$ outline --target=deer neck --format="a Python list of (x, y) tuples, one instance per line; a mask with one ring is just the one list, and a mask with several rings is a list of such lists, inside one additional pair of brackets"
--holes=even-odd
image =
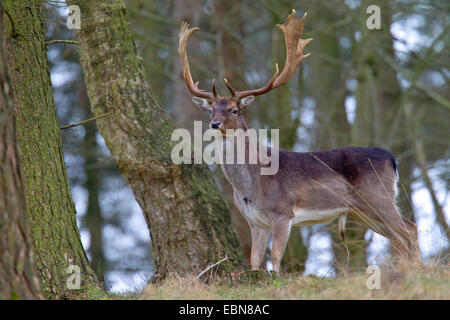
[(248, 130), (248, 127), (245, 120), (244, 120), (243, 116), (240, 116), (238, 120), (237, 127), (237, 129), (242, 129), (244, 132)]
[[(260, 168), (257, 157), (258, 157), (258, 153), (256, 149), (256, 155), (257, 163), (255, 164), (249, 162), (249, 156), (252, 148), (255, 148), (257, 142), (254, 138), (250, 143), (251, 136), (246, 135), (248, 128), (244, 120), (242, 118), (242, 126), (239, 127), (240, 130), (233, 135), (224, 136), (223, 139), (222, 148), (223, 160), (221, 166), (222, 170), (228, 181), (233, 187), (236, 190), (241, 194), (248, 198), (254, 198), (251, 194), (256, 189), (257, 181), (259, 174)], [(234, 151), (234, 161), (231, 163), (227, 163), (226, 158), (230, 155), (225, 153), (232, 147)], [(238, 162), (238, 153), (245, 153), (245, 160), (243, 164)], [(242, 140), (246, 142), (242, 144)], [(238, 141), (242, 138), (241, 142)]]

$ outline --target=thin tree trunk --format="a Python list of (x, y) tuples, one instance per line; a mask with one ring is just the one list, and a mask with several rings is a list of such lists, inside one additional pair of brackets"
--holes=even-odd
[[(345, 102), (347, 91), (345, 83), (349, 74), (345, 72), (344, 59), (339, 42), (339, 37), (342, 32), (340, 28), (330, 28), (330, 26), (339, 22), (342, 18), (342, 13), (339, 9), (346, 5), (341, 1), (329, 1), (325, 2), (312, 2), (308, 12), (312, 18), (310, 27), (318, 33), (308, 49), (313, 54), (307, 60), (313, 71), (307, 80), (315, 103), (314, 115), (315, 119), (312, 146), (312, 150), (322, 150), (346, 147), (350, 144), (350, 124), (348, 123), (345, 106)], [(346, 236), (349, 249), (352, 253), (352, 265), (363, 265), (365, 261), (364, 245), (361, 245), (363, 234), (361, 230), (348, 230)], [(347, 258), (347, 253), (338, 234), (338, 227), (334, 224), (329, 228), (332, 239), (335, 265), (345, 265)]]
[(6, 63), (6, 52), (4, 42), (4, 36), (2, 4), (0, 2), (0, 259), (0, 299), (31, 299), (42, 298), (39, 282), (34, 266), (33, 256), (26, 212), (21, 169), (16, 137), (15, 114), (11, 86)]
[(414, 154), (423, 177), (425, 185), (428, 190), (431, 197), (432, 201), (436, 214), (436, 219), (443, 229), (444, 233), (449, 237), (449, 225), (446, 221), (443, 209), (439, 202), (430, 177), (428, 173), (427, 162), (427, 158), (424, 150), (425, 150), (424, 144), (417, 129), (416, 120), (414, 116), (411, 103), (407, 101), (406, 97), (404, 104), (404, 110), (409, 126), (411, 134), (411, 138), (414, 150)]
[[(402, 141), (390, 141), (389, 137), (390, 129), (401, 94), (401, 90), (397, 80), (396, 73), (382, 57), (377, 52), (377, 48), (383, 48), (384, 54), (394, 57), (393, 39), (390, 31), (390, 27), (392, 23), (392, 12), (388, 0), (381, 0), (377, 2), (383, 9), (381, 16), (381, 30), (367, 30), (365, 18), (361, 19), (361, 24), (362, 36), (357, 48), (356, 63), (358, 85), (356, 91), (356, 99), (357, 105), (356, 116), (352, 132), (353, 143), (357, 145), (368, 146), (377, 146), (391, 148), (401, 145)], [(361, 12), (365, 13), (366, 8), (373, 3), (367, 0), (361, 2)]]
[[(299, 109), (294, 106), (294, 97), (292, 89), (295, 83), (295, 78), (283, 86), (272, 92), (263, 100), (259, 100), (260, 108), (253, 108), (253, 114), (257, 113), (257, 117), (271, 128), (280, 128), (280, 137), (279, 146), (284, 149), (292, 150), (297, 140), (297, 130), (300, 125), (300, 114)], [(280, 17), (297, 7), (294, 1), (278, 2), (280, 1), (273, 1), (268, 4), (273, 8), (275, 12), (284, 14), (271, 15), (270, 51), (271, 61), (270, 65), (272, 69), (270, 71), (267, 79), (273, 74), (275, 63), (278, 63), (281, 69), (286, 58), (286, 51), (284, 38), (282, 33), (278, 28), (274, 28), (275, 24), (283, 23)], [(304, 271), (307, 258), (307, 245), (303, 243), (300, 231), (300, 227), (293, 227), (289, 237), (285, 252), (282, 259), (283, 270), (287, 272), (299, 272)], [(298, 72), (298, 77), (302, 76), (303, 64)], [(292, 116), (295, 112), (296, 116)]]
[(171, 272), (184, 273), (195, 273), (218, 261), (226, 255), (229, 259), (217, 267), (220, 271), (242, 266), (242, 254), (235, 232), (231, 226), (228, 209), (223, 198), (212, 181), (208, 168), (203, 165), (174, 165), (170, 159), (173, 143), (169, 140), (175, 125), (158, 104), (145, 79), (142, 66), (137, 55), (123, 0), (106, 0), (98, 3), (88, 0), (74, 0), (68, 2), (79, 6), (83, 17), (81, 30), (75, 33), (79, 44), (80, 60), (83, 70), (93, 113), (97, 115), (112, 111), (113, 115), (98, 122), (99, 129), (120, 170), (130, 185), (143, 211), (150, 230), (155, 258), (156, 279), (162, 278)]
[[(88, 252), (91, 258), (90, 264), (95, 271), (100, 282), (103, 282), (106, 269), (106, 260), (103, 243), (103, 231), (104, 221), (102, 215), (100, 204), (101, 175), (102, 173), (97, 166), (98, 164), (97, 158), (99, 153), (99, 148), (96, 140), (98, 131), (95, 124), (89, 124), (84, 127), (86, 131), (83, 140), (83, 151), (85, 160), (84, 165), (84, 169), (86, 176), (86, 180), (84, 184), (88, 194), (87, 208), (85, 218), (85, 226), (89, 232), (90, 236), (90, 243)], [(90, 118), (91, 114), (86, 108), (86, 118)]]
[[(355, 121), (352, 130), (352, 141), (354, 145), (383, 147), (392, 151), (394, 155), (401, 155), (410, 148), (405, 135), (401, 134), (394, 135), (396, 139), (392, 138), (392, 131), (405, 126), (404, 120), (394, 123), (396, 114), (400, 105), (402, 92), (398, 82), (396, 73), (377, 51), (381, 47), (385, 55), (394, 58), (393, 38), (390, 32), (393, 17), (390, 1), (386, 0), (380, 0), (375, 3), (382, 8), (381, 17), (381, 30), (370, 30), (366, 27), (365, 14), (366, 8), (374, 2), (363, 0), (361, 4), (361, 11), (363, 19), (361, 19), (361, 39), (358, 44), (356, 59), (356, 67), (358, 84), (355, 95), (357, 104)], [(410, 175), (410, 161), (404, 167), (400, 164), (400, 183), (410, 183), (406, 180)], [(400, 202), (405, 214), (408, 215), (406, 211), (408, 209), (406, 195), (400, 191)]]
[[(48, 298), (68, 298), (84, 292), (83, 289), (98, 288), (96, 277), (90, 266), (81, 243), (76, 221), (74, 204), (70, 193), (61, 144), (61, 138), (56, 116), (46, 53), (47, 49), (43, 27), (44, 21), (41, 10), (41, 0), (29, 0), (15, 1), (4, 1), (4, 7), (8, 12), (11, 19), (5, 22), (6, 38), (6, 45), (8, 53), (8, 63), (11, 73), (17, 118), (18, 137), (24, 175), (26, 204), (32, 232), (32, 244), (43, 291)], [(73, 274), (67, 272), (70, 265), (78, 266), (81, 274), (81, 290), (70, 289), (67, 284)]]

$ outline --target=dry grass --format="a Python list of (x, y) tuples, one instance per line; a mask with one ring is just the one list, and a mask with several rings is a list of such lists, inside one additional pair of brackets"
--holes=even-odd
[(266, 280), (230, 282), (218, 279), (208, 284), (192, 277), (173, 277), (160, 284), (149, 284), (141, 294), (140, 299), (186, 299), (190, 300), (203, 299), (219, 299), (223, 300), (230, 299), (242, 300), (249, 299), (446, 299), (450, 299), (450, 266), (426, 266), (414, 267), (403, 265), (395, 268), (381, 268), (381, 286), (380, 290), (368, 289), (366, 283), (369, 276), (364, 270), (335, 278), (322, 278), (314, 276), (286, 276), (282, 278)]

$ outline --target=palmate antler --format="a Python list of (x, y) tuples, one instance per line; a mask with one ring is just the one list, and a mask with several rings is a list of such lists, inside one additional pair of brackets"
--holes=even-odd
[(313, 40), (312, 38), (306, 39), (301, 39), (301, 35), (303, 34), (304, 26), (304, 21), (307, 15), (307, 12), (300, 20), (294, 8), (289, 16), (286, 23), (282, 25), (277, 25), (278, 28), (282, 30), (285, 39), (286, 53), (286, 62), (280, 75), (279, 73), (278, 64), (276, 64), (276, 72), (270, 81), (264, 86), (258, 89), (243, 91), (235, 91), (225, 78), (226, 85), (233, 96), (239, 99), (247, 96), (254, 95), (254, 96), (263, 94), (283, 85), (291, 79), (297, 73), (297, 68), (301, 61), (310, 55), (309, 53), (305, 55), (303, 54), (303, 50), (309, 42)]
[(188, 24), (185, 22), (183, 22), (179, 34), (179, 46), (178, 51), (182, 66), (184, 79), (187, 86), (190, 91), (194, 96), (211, 99), (217, 97), (215, 86), (215, 81), (213, 79), (212, 92), (207, 92), (198, 88), (198, 82), (194, 83), (191, 74), (190, 70), (186, 51), (187, 41), (190, 36), (197, 31), (201, 29), (195, 28), (190, 29)]
[[(300, 39), (304, 29), (304, 21), (307, 15), (306, 12), (300, 20), (295, 10), (291, 10), (293, 12), (289, 15), (286, 24), (276, 26), (282, 30), (284, 35), (286, 48), (286, 62), (280, 75), (277, 63), (276, 65), (276, 72), (270, 81), (265, 85), (258, 89), (243, 91), (238, 91), (234, 90), (227, 80), (224, 79), (228, 89), (235, 99), (239, 100), (247, 96), (254, 95), (254, 96), (263, 94), (283, 85), (291, 79), (296, 74), (298, 66), (302, 60), (309, 56), (309, 53), (304, 56), (303, 50), (309, 42), (313, 40), (312, 38), (306, 39)], [(215, 88), (215, 81), (213, 81), (213, 88), (212, 92), (206, 92), (198, 88), (198, 83), (193, 82), (189, 67), (186, 51), (187, 40), (191, 34), (199, 30), (199, 28), (194, 28), (190, 29), (186, 23), (183, 23), (179, 35), (179, 53), (182, 64), (184, 80), (192, 94), (199, 97), (214, 99), (217, 95)]]

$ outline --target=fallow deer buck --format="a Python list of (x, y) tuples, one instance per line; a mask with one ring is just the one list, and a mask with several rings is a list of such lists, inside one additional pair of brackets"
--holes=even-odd
[[(271, 230), (272, 232), (272, 247), (271, 258), (274, 271), (279, 272), (280, 264), (292, 226), (299, 226), (327, 223), (339, 217), (340, 236), (344, 236), (345, 219), (348, 214), (363, 224), (390, 239), (395, 249), (401, 252), (410, 252), (408, 247), (415, 246), (417, 236), (416, 225), (401, 215), (395, 206), (397, 175), (397, 165), (394, 156), (386, 150), (380, 148), (349, 147), (338, 149), (301, 153), (279, 149), (279, 171), (274, 175), (261, 175), (259, 170), (262, 165), (260, 161), (256, 164), (221, 164), (222, 169), (234, 191), (234, 202), (248, 222), (252, 237), (251, 264), (252, 270), (260, 269)], [(194, 104), (203, 110), (211, 113), (210, 127), (222, 131), (225, 143), (234, 143), (235, 139), (224, 134), (227, 129), (239, 129), (243, 132), (249, 130), (242, 114), (253, 101), (255, 96), (264, 94), (285, 84), (296, 74), (298, 65), (310, 54), (303, 54), (304, 47), (313, 39), (301, 39), (306, 14), (299, 20), (294, 9), (284, 25), (276, 25), (283, 32), (287, 54), (283, 71), (279, 73), (278, 66), (271, 80), (261, 88), (247, 91), (236, 91), (225, 78), (226, 85), (232, 97), (222, 97), (217, 94), (214, 80), (211, 92), (202, 91), (192, 79), (186, 52), (188, 38), (200, 28), (190, 28), (186, 23), (182, 24), (179, 36), (179, 51), (185, 83), (192, 94)]]

